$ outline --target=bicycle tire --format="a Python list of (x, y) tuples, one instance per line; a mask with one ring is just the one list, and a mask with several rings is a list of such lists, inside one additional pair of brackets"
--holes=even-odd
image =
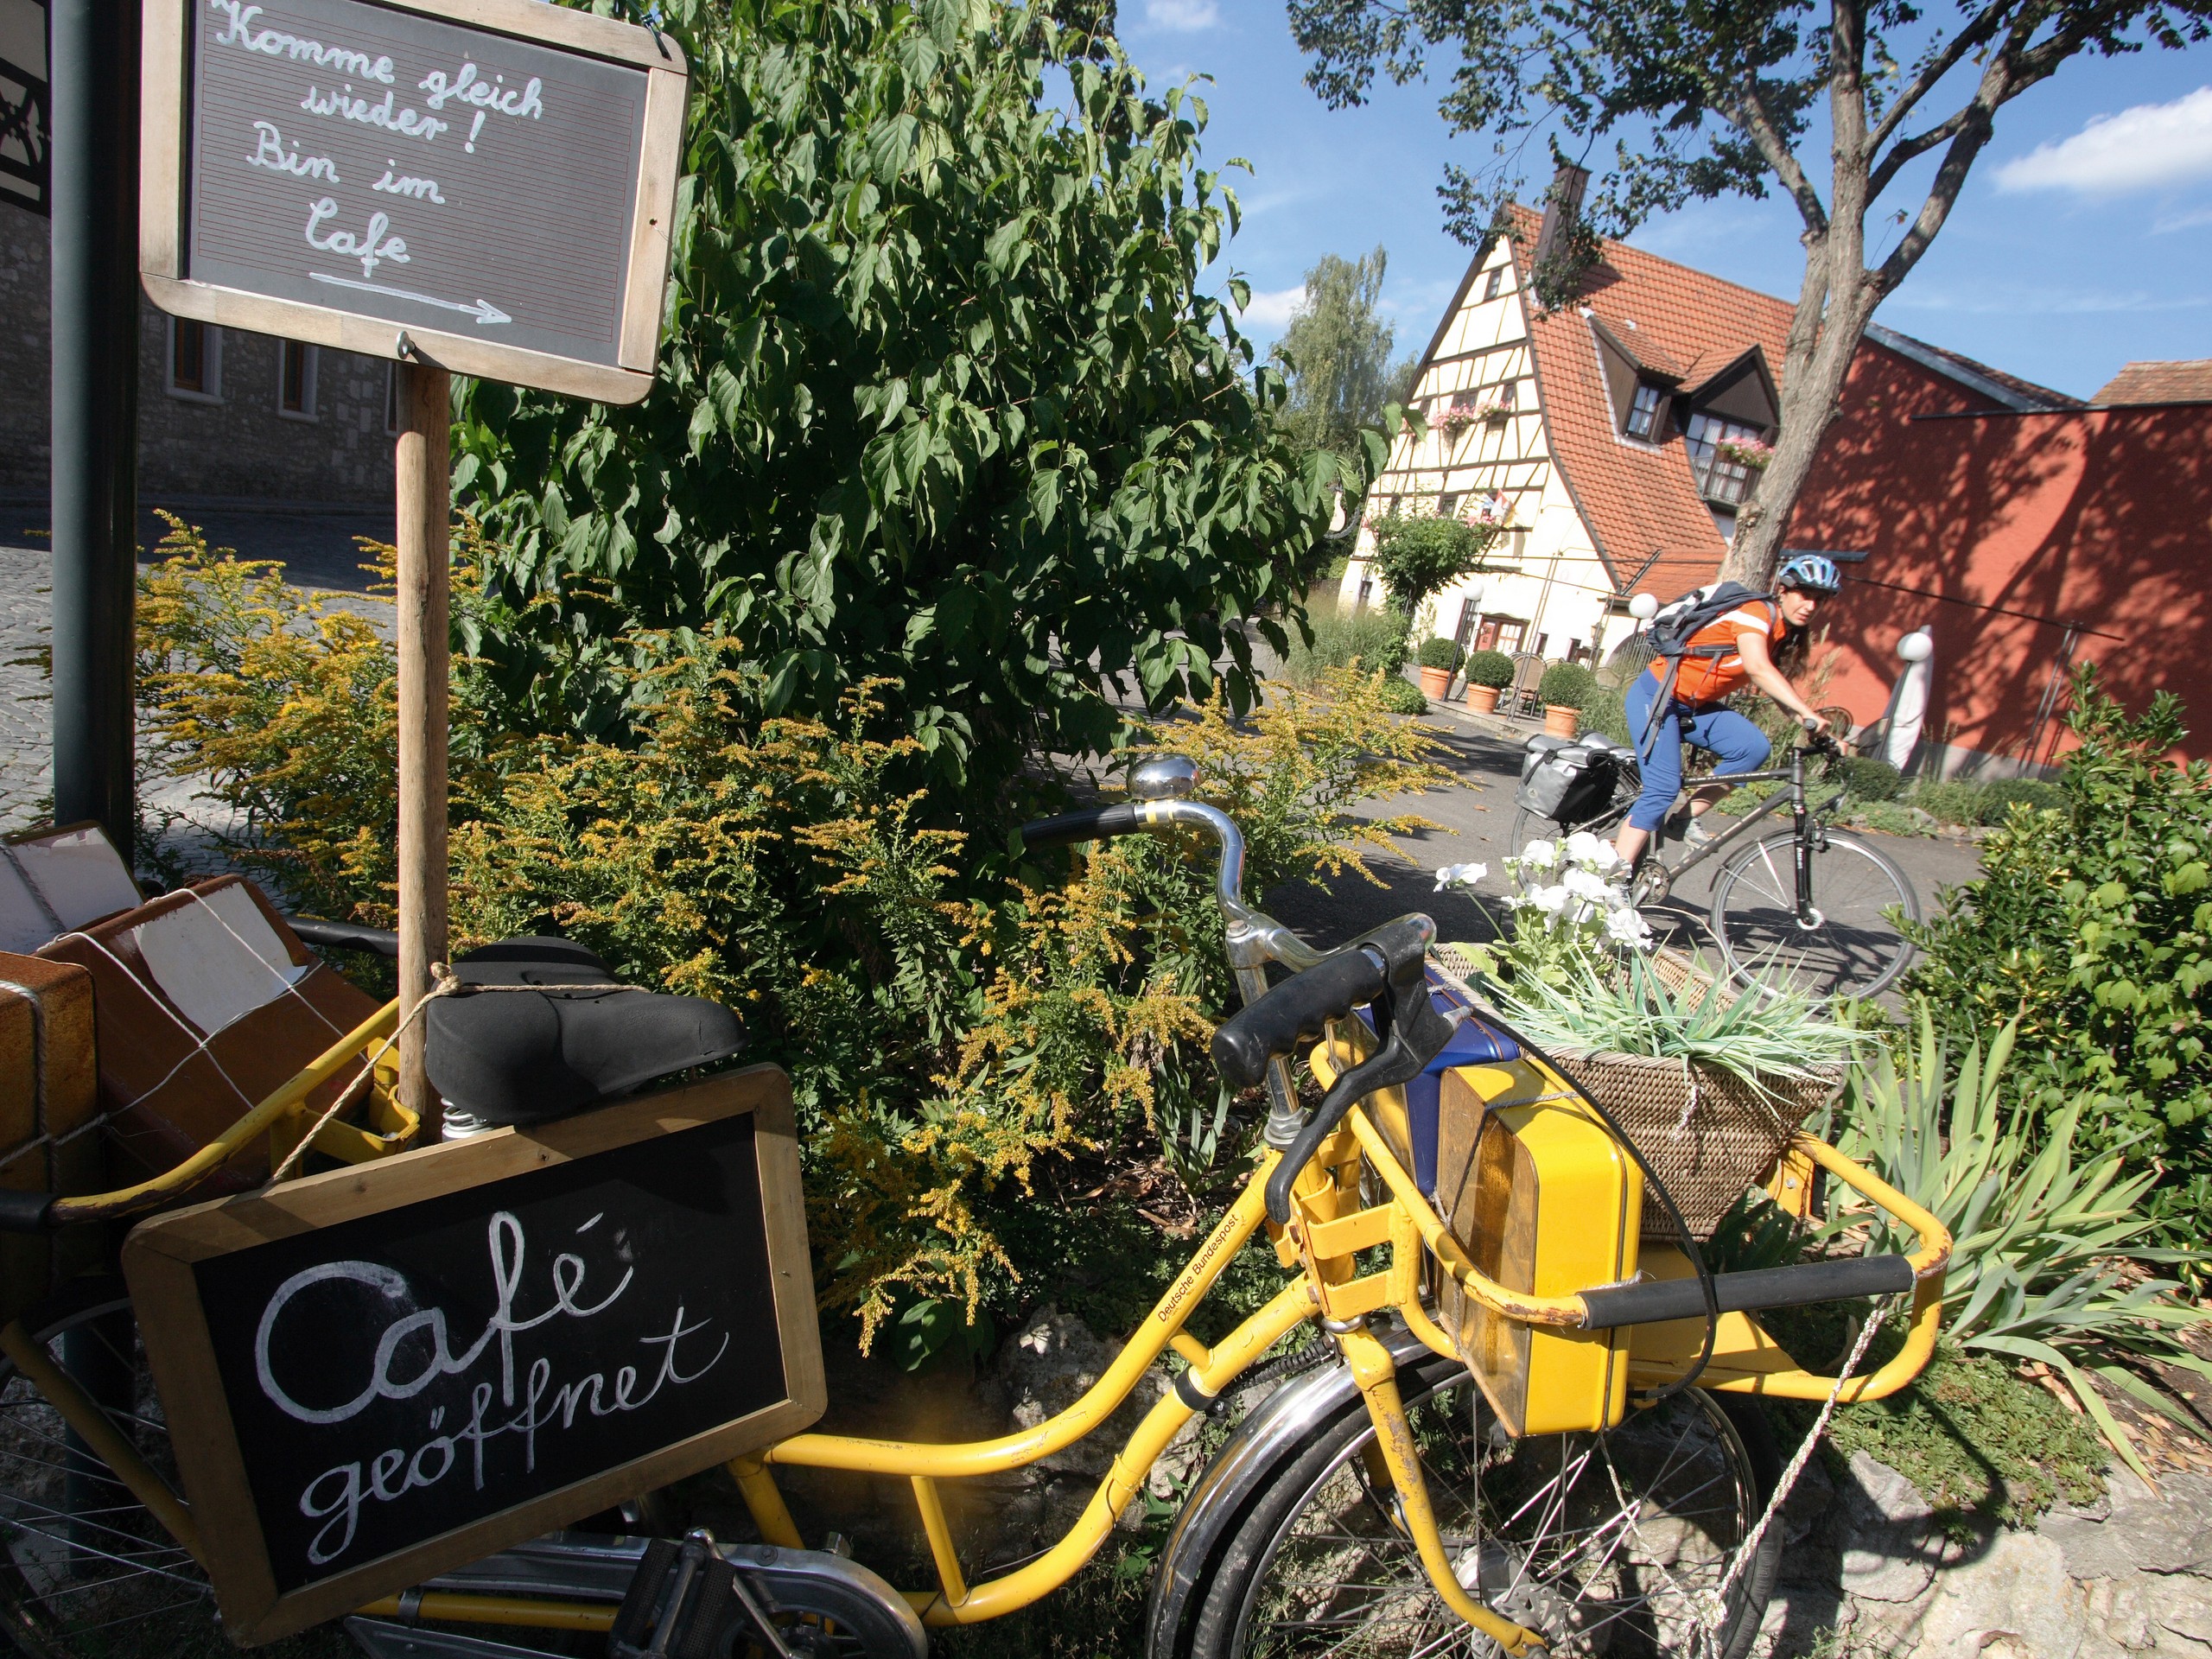
[[(1619, 1650), (1624, 1635), (1637, 1653), (1693, 1655), (1698, 1649), (1689, 1582), (1711, 1589), (1770, 1497), (1781, 1469), (1771, 1432), (1758, 1408), (1693, 1389), (1629, 1418), (1610, 1433), (1509, 1439), (1491, 1435), (1489, 1412), (1464, 1365), (1431, 1355), (1401, 1370), (1398, 1380), (1446, 1544), (1463, 1577), (1488, 1583), (1491, 1604), (1547, 1637), (1555, 1655)], [(1435, 1594), (1365, 1465), (1374, 1431), (1363, 1403), (1354, 1398), (1313, 1431), (1257, 1495), (1227, 1544), (1192, 1622), (1189, 1659), (1286, 1659), (1325, 1652), (1345, 1659), (1495, 1654), (1495, 1644), (1463, 1625)], [(1770, 1527), (1728, 1598), (1726, 1626), (1713, 1651), (1724, 1659), (1742, 1659), (1754, 1642), (1780, 1566), (1783, 1529)], [(1541, 1539), (1517, 1542), (1503, 1527), (1475, 1531), (1453, 1477), (1465, 1469), (1482, 1484), (1474, 1510), (1541, 1529), (1562, 1517), (1554, 1574), (1546, 1582)], [(1570, 1541), (1628, 1516), (1617, 1545), (1601, 1552), (1577, 1549)], [(1664, 1501), (1678, 1483), (1688, 1501), (1726, 1490), (1711, 1530), (1700, 1525), (1708, 1510)], [(1549, 1459), (1563, 1472), (1520, 1499)], [(1590, 1569), (1568, 1597), (1556, 1588), (1580, 1565)], [(1637, 1470), (1656, 1471), (1648, 1492), (1636, 1487)], [(1320, 1595), (1318, 1604), (1297, 1599), (1301, 1582)], [(1612, 1522), (1581, 1524), (1610, 1506)], [(1294, 1618), (1272, 1618), (1271, 1596)], [(1512, 1465), (1525, 1459), (1528, 1469), (1516, 1486)], [(1637, 1576), (1644, 1554), (1654, 1571)], [(1555, 1486), (1557, 1503), (1537, 1501)]]
[[(215, 1624), (212, 1593), (203, 1570), (99, 1460), (67, 1435), (60, 1416), (10, 1363), (0, 1357), (0, 1594), (11, 1639), (33, 1659), (113, 1659), (120, 1653), (217, 1654), (229, 1646)], [(90, 1361), (104, 1361), (124, 1381), (130, 1403), (107, 1407), (111, 1420), (154, 1467), (174, 1484), (178, 1474), (122, 1280), (101, 1277), (76, 1281), (22, 1316), (29, 1334), (73, 1376), (85, 1379)], [(334, 1630), (308, 1647), (335, 1656), (345, 1651), (343, 1633)]]
[(1872, 997), (1893, 985), (1910, 963), (1914, 947), (1888, 915), (1894, 909), (1912, 923), (1920, 920), (1919, 900), (1908, 876), (1885, 854), (1850, 834), (1826, 831), (1814, 861), (1815, 901), (1821, 922), (1809, 929), (1797, 924), (1795, 906), (1795, 830), (1785, 830), (1760, 838), (1727, 859), (1714, 880), (1710, 928), (1732, 972), (1746, 985), (1771, 988), (1784, 973), (1791, 988), (1815, 996)]

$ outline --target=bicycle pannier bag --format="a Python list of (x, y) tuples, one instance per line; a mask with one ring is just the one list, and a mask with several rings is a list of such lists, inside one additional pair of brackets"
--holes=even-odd
[(1566, 826), (1585, 822), (1599, 815), (1611, 803), (1618, 780), (1618, 762), (1611, 751), (1586, 745), (1569, 745), (1543, 754), (1527, 770), (1516, 796), (1516, 804), (1541, 817)]

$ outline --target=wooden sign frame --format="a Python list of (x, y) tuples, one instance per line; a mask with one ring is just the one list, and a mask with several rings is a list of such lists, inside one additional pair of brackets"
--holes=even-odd
[[(788, 1076), (775, 1065), (760, 1065), (550, 1123), (499, 1130), (161, 1216), (136, 1227), (123, 1246), (123, 1264), (207, 1567), (226, 1629), (244, 1646), (271, 1641), (800, 1431), (820, 1417), (827, 1402)], [(707, 1124), (752, 1113), (772, 1294), (788, 1393), (783, 1401), (624, 1464), (287, 1592), (279, 1592), (199, 1292), (194, 1263)]]
[(539, 0), (364, 0), (367, 3), (647, 71), (647, 89), (615, 367), (508, 346), (477, 337), (187, 280), (184, 270), (188, 163), (190, 0), (143, 0), (140, 268), (143, 285), (155, 305), (169, 315), (383, 358), (428, 363), (449, 371), (620, 405), (641, 401), (652, 385), (665, 296), (690, 72), (680, 47), (664, 34)]

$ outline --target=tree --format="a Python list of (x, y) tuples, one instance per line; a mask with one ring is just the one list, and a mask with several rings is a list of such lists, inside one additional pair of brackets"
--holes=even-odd
[(1348, 450), (1356, 447), (1359, 430), (1381, 428), (1386, 404), (1402, 401), (1410, 365), (1389, 365), (1395, 330), (1376, 315), (1379, 296), (1387, 266), (1387, 251), (1380, 245), (1357, 262), (1326, 254), (1306, 274), (1304, 296), (1270, 356), (1287, 378), (1289, 392), (1284, 423), (1301, 442), (1316, 449)]
[(1389, 597), (1412, 624), (1418, 625), (1422, 607), (1436, 593), (1460, 577), (1484, 569), (1484, 557), (1497, 533), (1495, 526), (1476, 527), (1458, 520), (1433, 516), (1402, 516), (1394, 513), (1377, 521), (1374, 527), (1376, 550), (1371, 564)]
[[(1463, 241), (1480, 241), (1520, 185), (1508, 140), (1554, 121), (1589, 155), (1607, 137), (1618, 141), (1592, 217), (1610, 234), (1626, 235), (1648, 215), (1728, 194), (1786, 193), (1801, 218), (1805, 272), (1785, 346), (1779, 442), (1754, 499), (1741, 512), (1725, 575), (1763, 586), (1867, 321), (1877, 306), (1904, 281), (1943, 226), (2002, 107), (2083, 51), (2109, 55), (2206, 40), (2212, 0), (1961, 0), (1955, 28), (1923, 27), (1916, 0), (1754, 0), (1720, 8), (1690, 0), (1288, 0), (1294, 35), (1311, 60), (1306, 80), (1332, 107), (1362, 102), (1379, 67), (1401, 84), (1423, 74), (1427, 53), (1449, 44), (1459, 59), (1440, 110), (1454, 131), (1500, 133), (1497, 163), (1480, 177), (1447, 168), (1447, 224)], [(1936, 159), (1916, 207), (1888, 209), (1881, 200), (1916, 160)], [(1903, 227), (1895, 247), (1868, 263), (1869, 218)], [(1825, 190), (1817, 177), (1821, 142), (1830, 152)], [(1827, 134), (1816, 133), (1813, 118), (1824, 101)]]
[[(1379, 437), (1348, 457), (1303, 451), (1275, 423), (1286, 391), (1198, 283), (1226, 236), (1230, 207), (1197, 151), (1205, 107), (1177, 90), (1152, 99), (1110, 40), (990, 0), (662, 0), (654, 19), (684, 48), (693, 74), (659, 381), (641, 404), (616, 410), (477, 382), (461, 400), (455, 493), (490, 534), (486, 599), (461, 631), (519, 728), (620, 732), (642, 662), (690, 649), (687, 631), (738, 637), (747, 650), (741, 695), (759, 715), (832, 714), (848, 689), (871, 680), (950, 801), (991, 802), (1032, 754), (1101, 748), (1121, 721), (1103, 692), (1119, 677), (1154, 707), (1212, 692), (1221, 657), (1230, 704), (1243, 710), (1255, 691), (1247, 638), (1226, 621), (1275, 607), (1294, 618), (1339, 483), (1356, 493), (1380, 462)], [(1063, 71), (1069, 109), (1047, 106), (1044, 77)], [(1280, 626), (1262, 617), (1256, 631), (1283, 649)]]

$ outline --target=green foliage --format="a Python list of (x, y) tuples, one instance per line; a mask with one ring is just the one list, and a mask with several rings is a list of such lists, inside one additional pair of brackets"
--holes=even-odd
[(1599, 692), (1595, 674), (1580, 664), (1561, 661), (1546, 669), (1538, 683), (1538, 701), (1545, 705), (1569, 707), (1580, 710), (1587, 707)]
[(1427, 712), (1428, 703), (1426, 696), (1414, 683), (1392, 676), (1385, 681), (1381, 692), (1382, 705), (1389, 712), (1402, 715), (1420, 715)]
[(1619, 744), (1632, 747), (1637, 741), (1630, 731), (1625, 710), (1624, 696), (1620, 690), (1605, 687), (1601, 681), (1581, 712), (1581, 727), (1585, 731), (1598, 733)]
[(2020, 1070), (2012, 1086), (2041, 1111), (2054, 1114), (2079, 1095), (2094, 1097), (2084, 1116), (2094, 1138), (2139, 1141), (2139, 1152), (2173, 1172), (2162, 1199), (2185, 1235), (2200, 1230), (2180, 1216), (2202, 1207), (2185, 1189), (2212, 1176), (2212, 1054), (2208, 1054), (2207, 986), (2212, 983), (2212, 768), (2199, 761), (2179, 766), (2164, 758), (2183, 735), (2179, 703), (2162, 692), (2142, 715), (2130, 716), (2101, 690), (2092, 667), (2076, 673), (2069, 721), (2079, 745), (2063, 759), (2063, 811), (2017, 810), (1981, 845), (1983, 876), (1948, 897), (1944, 914), (1913, 931), (1924, 956), (1910, 982), (1967, 1029), (1993, 1030), (2012, 1020), (2020, 1027)]
[(1315, 604), (1306, 614), (1304, 635), (1293, 643), (1285, 662), (1282, 678), (1297, 687), (1319, 684), (1329, 671), (1356, 666), (1395, 677), (1408, 658), (1408, 632), (1406, 616), (1393, 607), (1347, 608), (1335, 599)]
[(1395, 336), (1393, 326), (1382, 319), (1376, 308), (1389, 257), (1381, 245), (1355, 262), (1326, 253), (1305, 275), (1304, 296), (1270, 356), (1287, 378), (1289, 393), (1281, 419), (1302, 445), (1346, 454), (1357, 449), (1361, 430), (1382, 429), (1386, 404), (1403, 400), (1396, 385), (1404, 376), (1404, 365), (1394, 370), (1389, 360)]
[(1375, 522), (1373, 568), (1393, 602), (1409, 618), (1418, 620), (1428, 598), (1460, 577), (1484, 569), (1483, 559), (1497, 532), (1496, 526), (1476, 527), (1456, 519), (1433, 516), (1405, 516), (1394, 512)]
[[(2018, 1021), (2005, 1025), (1985, 1051), (1971, 1043), (1953, 1072), (1925, 996), (1914, 998), (1916, 1027), (1896, 1048), (1874, 1051), (1847, 1081), (1839, 1147), (1942, 1221), (1955, 1239), (1944, 1291), (1946, 1332), (1966, 1350), (2045, 1364), (2064, 1379), (2121, 1457), (2148, 1478), (2138, 1453), (2089, 1379), (2093, 1376), (2195, 1430), (2195, 1420), (2145, 1377), (2152, 1363), (2212, 1374), (2181, 1338), (2212, 1314), (2177, 1300), (2177, 1285), (2144, 1271), (2202, 1259), (2151, 1245), (2155, 1222), (2141, 1205), (2153, 1173), (2126, 1173), (2124, 1145), (2076, 1155), (2075, 1139), (2087, 1100), (2071, 1100), (2044, 1121), (2003, 1104), (2003, 1077), (2021, 1032)], [(1833, 1231), (1863, 1227), (1866, 1254), (1901, 1253), (1913, 1247), (1911, 1235), (1879, 1212), (1854, 1207), (1831, 1219)]]
[(1896, 800), (1904, 789), (1902, 772), (1885, 760), (1871, 756), (1845, 755), (1837, 762), (1843, 782), (1853, 798), (1860, 802), (1885, 802)]
[[(1357, 496), (1382, 454), (1380, 436), (1348, 458), (1304, 451), (1275, 422), (1284, 388), (1234, 329), (1241, 278), (1218, 300), (1199, 283), (1234, 224), (1235, 204), (1198, 156), (1205, 105), (1179, 88), (1154, 99), (1112, 43), (1060, 27), (1042, 10), (979, 0), (668, 0), (654, 22), (683, 47), (691, 75), (672, 285), (656, 385), (642, 404), (620, 410), (472, 381), (460, 401), (454, 489), (493, 537), (486, 598), (464, 630), (515, 728), (614, 735), (632, 726), (644, 641), (674, 629), (741, 638), (759, 674), (738, 689), (754, 716), (832, 717), (849, 686), (878, 679), (888, 718), (921, 746), (907, 769), (942, 788), (994, 798), (1031, 753), (1103, 750), (1119, 724), (1101, 684), (1130, 676), (1150, 708), (1211, 694), (1217, 658), (1238, 709), (1255, 696), (1247, 639), (1226, 621), (1299, 604), (1340, 482)], [(1047, 76), (1065, 73), (1067, 108), (1047, 105)], [(1279, 624), (1261, 616), (1257, 631), (1281, 649)]]
[(1488, 649), (1473, 652), (1467, 657), (1465, 667), (1469, 683), (1503, 690), (1510, 684), (1514, 677), (1515, 667), (1511, 658), (1503, 652)]
[(1906, 799), (1942, 823), (1967, 826), (1998, 826), (2005, 823), (2015, 805), (2037, 810), (2065, 810), (2069, 803), (2062, 785), (2023, 779), (2009, 779), (1985, 782), (1969, 779), (1928, 779), (1915, 785)]
[(1463, 654), (1462, 649), (1451, 638), (1434, 636), (1424, 641), (1418, 653), (1418, 662), (1421, 667), (1458, 671)]

